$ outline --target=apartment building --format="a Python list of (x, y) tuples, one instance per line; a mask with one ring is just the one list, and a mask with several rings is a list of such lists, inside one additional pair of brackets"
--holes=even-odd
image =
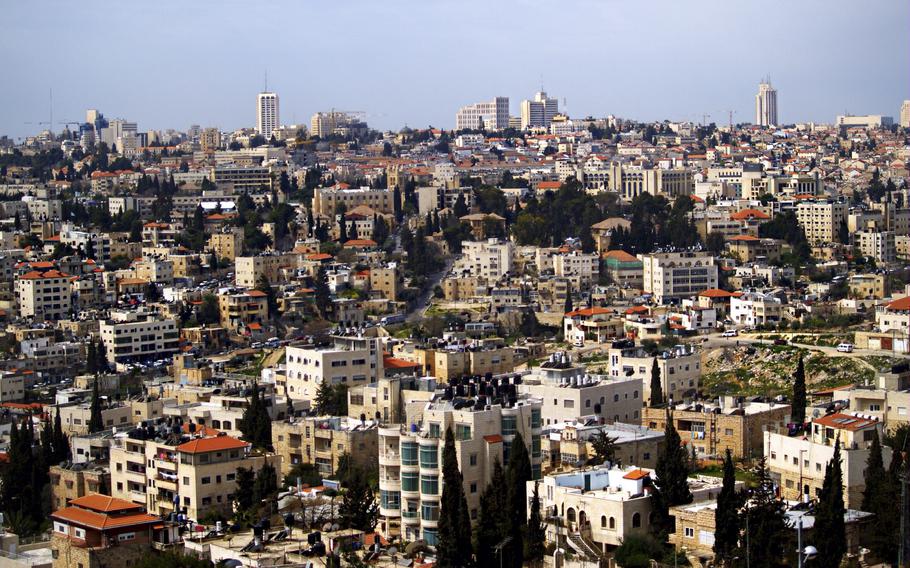
[(808, 242), (813, 245), (838, 242), (838, 235), (842, 223), (846, 222), (848, 207), (847, 203), (819, 201), (808, 201), (799, 203), (796, 210), (797, 220), (804, 231)]
[(276, 129), (280, 124), (279, 103), (279, 98), (277, 94), (273, 92), (262, 92), (257, 95), (257, 121), (256, 132), (268, 140), (272, 135), (272, 131)]
[(558, 352), (552, 355), (545, 361), (522, 376), (517, 388), (519, 392), (542, 401), (542, 420), (546, 427), (585, 418), (593, 418), (602, 423), (625, 422), (639, 422), (643, 400), (643, 387), (641, 379), (637, 377), (598, 375), (588, 374), (584, 365), (573, 363), (567, 353)]
[(385, 266), (377, 266), (369, 268), (369, 286), (371, 295), (377, 295), (389, 301), (397, 301), (400, 293), (404, 286), (403, 275), (396, 262)]
[(320, 385), (324, 382), (353, 386), (372, 383), (384, 376), (383, 347), (378, 337), (335, 336), (333, 345), (326, 347), (307, 346), (303, 347), (290, 346), (286, 348), (286, 395), (295, 401), (312, 402)]
[(394, 214), (395, 210), (394, 201), (394, 189), (382, 189), (366, 187), (352, 188), (343, 183), (332, 187), (315, 189), (312, 204), (313, 214), (333, 219), (340, 205), (344, 205), (348, 211), (360, 206), (365, 206), (384, 214)]
[(66, 507), (71, 501), (93, 493), (99, 493), (106, 494), (110, 493), (110, 474), (107, 464), (96, 463), (92, 464), (66, 462), (62, 464), (51, 466), (49, 472), (51, 491), (51, 503), (52, 509), (57, 510)]
[(296, 267), (298, 258), (295, 254), (264, 254), (255, 256), (235, 256), (235, 282), (237, 286), (248, 288), (254, 288), (263, 276), (273, 285), (278, 281), (283, 270)]
[(135, 274), (135, 278), (154, 283), (161, 286), (166, 286), (172, 284), (174, 280), (174, 261), (167, 259), (147, 256), (133, 263), (133, 270)]
[(297, 464), (310, 464), (316, 466), (321, 476), (329, 478), (335, 474), (342, 456), (348, 456), (354, 465), (366, 468), (375, 463), (378, 439), (376, 422), (347, 417), (311, 416), (272, 423), (272, 440), (275, 451), (281, 458), (281, 476), (287, 475)]
[(485, 241), (462, 241), (462, 257), (456, 267), (456, 271), (460, 269), (467, 273), (466, 275), (483, 278), (493, 282), (497, 281), (513, 269), (513, 251), (514, 245), (509, 241), (499, 241), (499, 239), (492, 238)]
[(869, 385), (856, 385), (845, 391), (837, 391), (847, 397), (848, 407), (853, 411), (866, 416), (871, 416), (882, 422), (884, 430), (890, 430), (910, 421), (910, 369), (910, 364), (902, 362), (886, 370), (877, 371), (875, 382)]
[(165, 545), (178, 541), (177, 526), (165, 523), (159, 516), (147, 514), (143, 506), (126, 501), (98, 494), (91, 494), (71, 501), (66, 507), (49, 514), (53, 525), (51, 540), (54, 568), (121, 566), (137, 564), (150, 554), (155, 544)]
[(854, 238), (862, 255), (866, 257), (874, 259), (877, 263), (882, 263), (887, 264), (895, 262), (896, 258), (895, 235), (893, 231), (861, 231), (854, 234)]
[(549, 128), (553, 118), (559, 113), (558, 106), (558, 99), (554, 97), (549, 97), (546, 92), (541, 91), (535, 94), (534, 100), (522, 100), (520, 107), (520, 125), (522, 130), (526, 130), (530, 128)]
[[(738, 403), (734, 397), (723, 397), (714, 402), (685, 403), (672, 406), (669, 414), (684, 444), (694, 445), (698, 455), (721, 458), (728, 448), (735, 458), (754, 458), (763, 455), (763, 437), (766, 432), (786, 433), (791, 411), (790, 405), (763, 402)], [(652, 429), (663, 431), (667, 421), (667, 407), (645, 407), (642, 412), (642, 424)]]
[(555, 276), (565, 278), (578, 290), (584, 289), (598, 281), (600, 270), (600, 257), (595, 253), (585, 253), (578, 251), (567, 253), (557, 254), (552, 256), (553, 272)]
[(730, 298), (730, 308), (729, 317), (735, 324), (750, 327), (762, 325), (778, 325), (781, 321), (786, 308), (780, 298), (769, 293), (750, 291)]
[[(89, 402), (79, 402), (70, 404), (62, 404), (57, 406), (61, 419), (62, 430), (69, 435), (78, 435), (89, 434), (89, 426), (91, 415), (91, 410)], [(133, 422), (133, 416), (129, 405), (118, 404), (101, 408), (102, 425), (106, 429), (130, 427)]]
[(643, 285), (643, 265), (642, 261), (627, 252), (620, 250), (611, 250), (603, 253), (604, 267), (609, 280), (613, 283), (624, 288), (641, 289)]
[(464, 106), (457, 111), (455, 121), (455, 131), (484, 129), (493, 131), (507, 128), (509, 124), (509, 97), (497, 97), (493, 100), (488, 102), (481, 102)]
[(495, 463), (507, 464), (514, 437), (520, 433), (531, 457), (532, 478), (540, 478), (541, 434), (540, 401), (513, 396), (513, 392), (485, 384), (475, 386), (485, 392), (487, 386), (498, 394), (496, 400), (483, 396), (472, 399), (452, 397), (453, 391), (424, 405), (410, 406), (404, 428), (398, 425), (379, 428), (380, 519), (378, 529), (385, 537), (398, 536), (410, 542), (421, 538), (431, 545), (436, 545), (442, 486), (442, 453), (447, 429), (452, 429), (471, 523), (478, 518), (481, 493), (492, 479)]
[(658, 168), (645, 165), (634, 165), (617, 161), (605, 162), (598, 160), (586, 162), (582, 172), (582, 179), (586, 189), (594, 191), (609, 191), (618, 193), (622, 199), (630, 201), (640, 194), (663, 195), (674, 198), (680, 195), (691, 195), (696, 187), (692, 170), (681, 168)]
[(15, 402), (25, 399), (25, 376), (19, 372), (15, 372), (0, 370), (0, 403)]
[(169, 357), (179, 350), (179, 332), (176, 322), (172, 319), (145, 311), (111, 310), (109, 319), (100, 322), (99, 334), (104, 344), (109, 363), (114, 364)]
[(435, 395), (437, 381), (435, 377), (419, 377), (400, 375), (380, 378), (377, 382), (348, 389), (348, 416), (356, 418), (361, 416), (374, 419), (384, 424), (393, 423), (402, 423), (405, 418), (405, 408), (413, 402), (429, 402)]
[(624, 321), (615, 311), (611, 309), (594, 306), (589, 308), (583, 308), (566, 313), (563, 320), (565, 340), (575, 345), (582, 344), (586, 341), (591, 341), (602, 343), (624, 336)]
[(669, 252), (638, 255), (643, 267), (643, 291), (648, 294), (652, 294), (654, 301), (659, 304), (663, 303), (667, 300), (680, 299), (694, 295), (706, 289), (718, 287), (718, 267), (713, 256), (705, 252)]
[(658, 364), (664, 399), (681, 400), (699, 390), (701, 373), (701, 355), (690, 345), (681, 345), (654, 355), (649, 354), (643, 348), (626, 344), (629, 342), (615, 342), (608, 351), (609, 371), (610, 376), (616, 378), (623, 377), (640, 379), (642, 385), (645, 404), (649, 403), (651, 395), (651, 374), (654, 361)]
[(603, 434), (614, 440), (615, 460), (617, 464), (635, 465), (642, 468), (654, 468), (664, 442), (664, 431), (653, 430), (637, 424), (629, 424), (620, 422), (604, 425), (588, 420), (580, 422), (557, 424), (544, 428), (542, 439), (542, 470), (544, 475), (557, 470), (573, 469), (585, 464), (597, 455), (592, 442)]
[(16, 277), (16, 299), (18, 304), (20, 317), (31, 317), (40, 320), (56, 320), (65, 319), (69, 316), (71, 309), (71, 276), (51, 267), (50, 269), (32, 270)]
[[(826, 465), (833, 457), (835, 440), (839, 440), (844, 484), (844, 501), (847, 508), (860, 509), (865, 486), (864, 473), (875, 431), (882, 435), (882, 423), (876, 419), (857, 413), (838, 412), (813, 419), (806, 436), (788, 437), (786, 433), (764, 432), (764, 443), (769, 453), (768, 466), (772, 476), (779, 486), (782, 498), (794, 501), (817, 498), (823, 486)], [(882, 446), (882, 455), (885, 468), (889, 466), (892, 453), (890, 446)]]
[(512, 371), (516, 363), (516, 356), (513, 348), (503, 345), (501, 340), (494, 339), (488, 340), (461, 341), (455, 340), (437, 340), (422, 344), (410, 346), (400, 346), (395, 349), (395, 356), (402, 360), (419, 364), (423, 372), (445, 382), (466, 375), (502, 374)]
[(273, 178), (271, 170), (268, 166), (261, 166), (222, 165), (212, 167), (209, 174), (209, 179), (217, 185), (231, 186), (234, 194), (266, 192), (273, 190)]
[(267, 321), (269, 317), (267, 295), (264, 291), (254, 289), (246, 291), (235, 291), (218, 294), (218, 301), (221, 327), (232, 330), (238, 330), (242, 327), (254, 323), (261, 323)]
[(213, 233), (209, 238), (208, 247), (219, 259), (226, 259), (232, 262), (239, 256), (243, 254), (243, 229), (233, 228), (221, 230), (223, 231)]

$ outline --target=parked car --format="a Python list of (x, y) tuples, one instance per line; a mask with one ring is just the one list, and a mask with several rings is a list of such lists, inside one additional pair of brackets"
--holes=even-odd
[(854, 349), (854, 345), (851, 343), (846, 342), (838, 344), (837, 348), (838, 352), (848, 353), (852, 353)]
[(778, 338), (773, 341), (774, 346), (775, 345), (787, 345), (788, 341), (782, 338)]
[(738, 335), (738, 331), (734, 329), (730, 330), (727, 330), (723, 332), (722, 337), (737, 337)]

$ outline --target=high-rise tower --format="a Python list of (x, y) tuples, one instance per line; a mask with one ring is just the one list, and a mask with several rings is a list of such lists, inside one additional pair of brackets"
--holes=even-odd
[(267, 139), (271, 137), (273, 130), (279, 126), (279, 99), (277, 94), (273, 92), (260, 92), (257, 97), (257, 122), (256, 129), (258, 133)]
[(778, 125), (777, 105), (777, 91), (770, 85), (770, 77), (760, 83), (758, 92), (756, 95), (756, 115), (755, 124), (764, 127), (769, 127)]

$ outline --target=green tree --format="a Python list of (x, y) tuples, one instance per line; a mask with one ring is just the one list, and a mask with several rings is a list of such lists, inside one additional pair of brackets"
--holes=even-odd
[(372, 489), (366, 479), (366, 475), (350, 475), (349, 484), (342, 497), (342, 502), (339, 508), (342, 523), (344, 527), (357, 529), (366, 532), (373, 532), (378, 521), (379, 507)]
[(481, 567), (494, 565), (496, 558), (493, 548), (508, 535), (508, 517), (506, 509), (506, 492), (502, 489), (507, 486), (504, 471), (500, 463), (497, 459), (494, 463), (493, 473), (490, 484), (486, 487), (481, 495), (479, 516), (476, 526), (474, 536), (475, 562), (476, 566)]
[(791, 421), (798, 425), (804, 425), (806, 416), (806, 383), (804, 362), (802, 353), (800, 353), (797, 368), (794, 376), (793, 391), (793, 395), (791, 405)]
[(332, 305), (331, 292), (328, 283), (327, 275), (324, 267), (320, 266), (317, 273), (314, 283), (314, 292), (316, 305), (320, 315), (324, 320), (332, 312), (333, 304)]
[(246, 512), (251, 510), (254, 504), (255, 494), (255, 471), (251, 468), (238, 467), (235, 478), (237, 488), (234, 495), (235, 505), (236, 509), (240, 512)]
[(437, 558), (436, 565), (441, 568), (460, 568), (469, 566), (472, 560), (470, 547), (464, 545), (471, 540), (471, 527), (468, 509), (463, 487), (463, 478), (458, 465), (453, 432), (451, 428), (446, 429), (442, 467), (443, 481), (443, 488), (440, 505), (440, 513), (438, 525), (438, 541), (436, 547)]
[(341, 383), (334, 385), (324, 380), (317, 388), (315, 403), (316, 410), (319, 415), (336, 416), (343, 416), (347, 415), (347, 386)]
[(254, 381), (251, 391), (249, 402), (239, 422), (238, 427), (242, 433), (242, 439), (250, 443), (253, 447), (268, 450), (272, 448), (271, 420), (266, 402), (260, 395), (258, 383)]
[(149, 282), (146, 286), (144, 292), (144, 298), (147, 303), (151, 303), (158, 302), (161, 298), (161, 293), (157, 285), (153, 282)]
[(659, 367), (657, 358), (655, 357), (652, 364), (650, 384), (650, 389), (651, 393), (650, 398), (650, 406), (654, 407), (662, 405), (664, 403), (662, 389), (661, 372)]
[(53, 430), (53, 443), (55, 455), (53, 460), (57, 463), (71, 459), (71, 450), (69, 444), (68, 437), (63, 431), (59, 407), (58, 406), (55, 416)]
[(98, 359), (96, 347), (94, 341), (90, 341), (87, 348), (86, 359), (86, 368), (85, 366), (86, 373), (94, 375), (98, 373)]
[(617, 438), (608, 436), (605, 430), (601, 430), (598, 434), (591, 439), (591, 443), (595, 452), (595, 456), (588, 462), (594, 465), (598, 465), (607, 462), (613, 462), (615, 458)]
[(655, 484), (657, 489), (654, 509), (657, 514), (658, 525), (667, 530), (672, 530), (672, 524), (669, 514), (669, 507), (691, 503), (693, 497), (688, 486), (689, 462), (688, 456), (673, 422), (673, 418), (668, 408), (666, 412), (665, 445), (658, 457), (655, 469), (656, 477)]
[(535, 337), (540, 333), (538, 320), (536, 314), (533, 309), (528, 309), (522, 312), (522, 318), (519, 327), (519, 331), (522, 336), (530, 338), (531, 337)]
[[(754, 471), (755, 482), (750, 499), (745, 509), (744, 519), (747, 533), (743, 540), (743, 545), (748, 547), (740, 556), (749, 555), (751, 566), (765, 566), (774, 567), (783, 565), (783, 556), (787, 540), (788, 530), (785, 520), (784, 505), (776, 496), (775, 488), (768, 469), (764, 455), (759, 461)], [(822, 563), (817, 566), (828, 566)]]
[(621, 545), (616, 549), (614, 558), (617, 564), (623, 568), (650, 568), (652, 561), (661, 559), (664, 555), (664, 548), (663, 544), (651, 535), (644, 535), (630, 534), (622, 539)]
[(527, 482), (532, 479), (532, 470), (529, 453), (520, 431), (515, 436), (510, 447), (507, 475), (507, 505), (509, 530), (507, 534), (512, 539), (503, 553), (506, 559), (510, 561), (513, 568), (521, 568), (524, 551), (524, 534), (526, 526), (527, 512)]
[(741, 526), (740, 509), (743, 503), (742, 497), (736, 490), (735, 469), (731, 452), (727, 447), (723, 464), (723, 478), (721, 491), (717, 499), (717, 506), (715, 510), (715, 540), (713, 548), (717, 559), (726, 564), (731, 562), (738, 548)]
[(541, 511), (541, 501), (538, 490), (538, 483), (535, 481), (527, 527), (527, 537), (525, 543), (525, 557), (530, 563), (532, 567), (541, 566), (542, 564), (545, 552), (545, 529), (543, 522)]
[(821, 566), (839, 566), (846, 551), (846, 540), (844, 518), (846, 512), (843, 497), (843, 477), (838, 434), (835, 440), (835, 449), (831, 460), (827, 464), (822, 488), (819, 494), (816, 509), (814, 531), (814, 544), (819, 551), (815, 561)]
[(220, 321), (220, 314), (217, 297), (213, 294), (207, 293), (203, 295), (202, 302), (197, 315), (197, 321), (201, 324), (207, 325), (218, 324)]
[(255, 288), (255, 290), (265, 293), (267, 302), (268, 317), (275, 318), (278, 316), (278, 302), (275, 290), (270, 283), (266, 274), (263, 273), (260, 277)]
[(256, 502), (259, 502), (270, 499), (278, 492), (278, 485), (277, 472), (273, 465), (269, 463), (265, 463), (256, 474), (253, 485), (254, 498)]
[(90, 433), (98, 432), (104, 429), (99, 388), (99, 379), (96, 377), (93, 383), (90, 405), (90, 417), (88, 427)]

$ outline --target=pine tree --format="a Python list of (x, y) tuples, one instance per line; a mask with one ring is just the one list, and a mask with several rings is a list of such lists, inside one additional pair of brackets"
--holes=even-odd
[(650, 389), (651, 394), (650, 397), (650, 406), (655, 407), (663, 404), (664, 400), (663, 399), (661, 373), (656, 357), (653, 361), (651, 372)]
[(543, 522), (541, 511), (541, 502), (538, 490), (538, 483), (535, 481), (527, 527), (527, 536), (525, 544), (525, 558), (530, 562), (531, 566), (541, 566), (545, 552), (545, 529)]
[(86, 361), (86, 372), (93, 375), (98, 373), (98, 359), (97, 352), (94, 341), (90, 341), (87, 348)]
[(320, 266), (315, 279), (314, 285), (316, 306), (323, 320), (332, 310), (331, 292), (328, 283), (327, 275), (324, 267)]
[[(503, 509), (498, 508), (498, 495), (503, 493), (503, 486), (496, 487), (492, 483), (486, 487), (481, 495), (479, 515), (474, 535), (475, 562), (478, 567), (493, 566), (495, 561), (494, 547), (502, 540), (501, 526)], [(495, 462), (498, 467), (499, 462)]]
[(254, 504), (255, 471), (251, 468), (238, 467), (235, 478), (237, 488), (234, 495), (235, 505), (236, 509), (240, 512), (245, 512), (250, 510)]
[(805, 422), (806, 412), (806, 391), (805, 370), (802, 353), (800, 354), (796, 371), (794, 376), (793, 391), (793, 395), (791, 405), (791, 421), (795, 424), (802, 426)]
[(272, 446), (271, 431), (271, 420), (266, 402), (260, 395), (258, 383), (254, 381), (251, 392), (249, 403), (238, 425), (242, 433), (242, 438), (256, 448), (270, 450)]
[(872, 513), (876, 513), (875, 509), (881, 492), (887, 480), (887, 474), (883, 463), (882, 450), (878, 430), (875, 429), (864, 473), (865, 486), (861, 508), (861, 510)]
[(471, 549), (465, 546), (465, 542), (470, 542), (470, 521), (463, 486), (463, 478), (457, 462), (454, 435), (451, 428), (446, 429), (442, 469), (443, 485), (438, 526), (438, 541), (436, 547), (437, 558), (436, 565), (440, 568), (462, 568), (471, 564)]
[(865, 486), (861, 510), (875, 514), (875, 521), (865, 533), (865, 541), (876, 557), (885, 562), (894, 562), (897, 558), (900, 510), (900, 481), (898, 476), (901, 468), (901, 454), (897, 451), (893, 452), (891, 467), (886, 471), (883, 465), (882, 449), (877, 430), (872, 442), (864, 474)]
[(90, 406), (90, 417), (88, 427), (90, 433), (98, 432), (104, 429), (101, 406), (99, 387), (99, 379), (96, 377), (93, 384)]
[(732, 455), (727, 447), (723, 465), (723, 477), (722, 488), (717, 500), (717, 506), (715, 512), (715, 540), (713, 548), (717, 559), (726, 562), (731, 562), (738, 547), (739, 534), (741, 529), (740, 510), (742, 503), (742, 497), (736, 490), (735, 470)]
[(616, 447), (617, 438), (608, 436), (606, 431), (602, 430), (590, 440), (596, 455), (588, 462), (595, 466), (607, 462), (613, 462), (615, 458)]
[(572, 300), (571, 293), (567, 293), (564, 305), (564, 313), (567, 314), (573, 311), (573, 304)]
[(69, 445), (68, 436), (62, 431), (62, 423), (59, 408), (58, 406), (55, 417), (53, 435), (55, 455), (54, 458), (57, 464), (63, 461), (67, 461), (71, 459), (71, 450)]
[(254, 501), (259, 502), (271, 498), (278, 490), (278, 486), (277, 473), (273, 465), (269, 463), (265, 463), (256, 474), (253, 484)]
[(755, 470), (756, 481), (748, 504), (745, 511), (745, 525), (749, 534), (743, 538), (743, 546), (749, 546), (740, 556), (749, 555), (751, 566), (765, 566), (774, 567), (783, 565), (783, 556), (789, 530), (785, 521), (784, 505), (777, 498), (765, 457), (761, 457)]
[(839, 566), (846, 551), (846, 539), (844, 521), (844, 516), (846, 512), (843, 497), (843, 477), (838, 434), (835, 440), (835, 447), (833, 457), (827, 464), (822, 489), (819, 494), (816, 509), (814, 532), (815, 545), (818, 550), (818, 554), (815, 561), (821, 566)]
[(672, 522), (669, 512), (669, 507), (690, 503), (693, 498), (688, 485), (688, 475), (689, 471), (688, 456), (673, 422), (671, 413), (668, 408), (666, 412), (665, 443), (663, 450), (658, 457), (655, 472), (657, 478), (654, 482), (655, 486), (655, 492), (653, 502), (656, 519), (655, 523), (660, 530), (669, 532), (673, 529)]
[(339, 242), (343, 244), (343, 243), (347, 242), (348, 238), (347, 229), (347, 224), (343, 214), (342, 213), (339, 223)]
[(505, 558), (514, 568), (521, 568), (524, 550), (524, 534), (526, 526), (527, 512), (527, 482), (531, 480), (533, 476), (529, 453), (520, 432), (515, 435), (510, 446), (509, 463), (507, 473), (507, 480), (508, 496), (507, 500), (508, 522), (509, 530), (507, 535), (513, 539), (503, 551)]
[(362, 473), (349, 476), (349, 485), (344, 492), (339, 510), (343, 526), (347, 528), (352, 528), (372, 533), (378, 521), (379, 509), (373, 491)]

